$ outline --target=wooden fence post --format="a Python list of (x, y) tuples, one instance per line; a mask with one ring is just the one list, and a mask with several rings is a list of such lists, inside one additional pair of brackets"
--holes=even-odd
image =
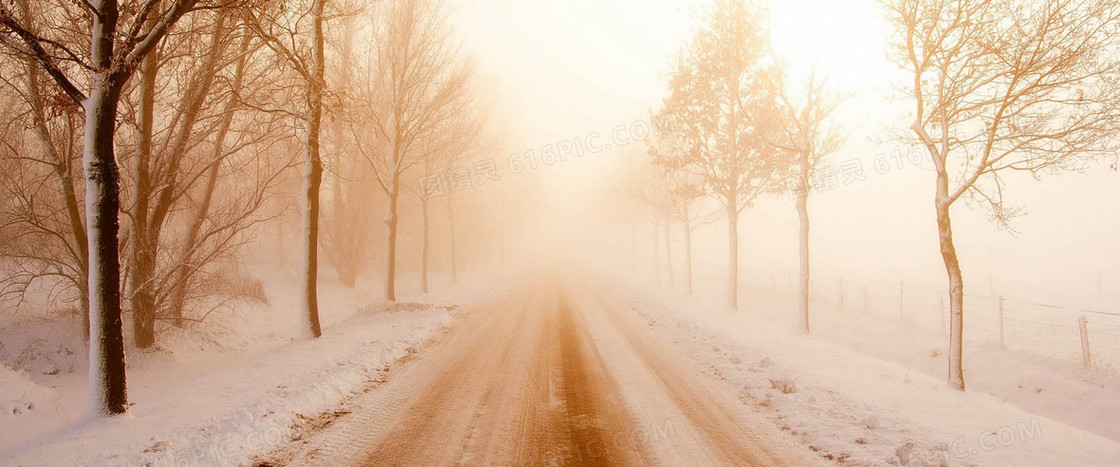
[(1083, 365), (1087, 367), (1092, 367), (1089, 342), (1087, 330), (1087, 319), (1083, 316), (1078, 317), (1078, 323), (1080, 335), (1081, 346)]

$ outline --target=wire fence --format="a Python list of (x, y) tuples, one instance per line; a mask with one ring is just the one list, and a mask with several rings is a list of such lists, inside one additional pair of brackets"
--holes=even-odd
[[(1120, 371), (1120, 313), (1106, 310), (1039, 302), (1004, 296), (966, 293), (964, 299), (964, 323), (966, 340), (972, 342), (993, 342), (1008, 350), (1022, 351), (1115, 372)], [(837, 312), (847, 314), (862, 313), (893, 317), (924, 329), (947, 333), (949, 321), (949, 305), (947, 289), (899, 281), (881, 281), (819, 276), (811, 280), (811, 309), (831, 308)], [(796, 289), (796, 273), (789, 272), (783, 288), (780, 280), (771, 275), (770, 284), (758, 284), (774, 290), (784, 290), (792, 295)]]

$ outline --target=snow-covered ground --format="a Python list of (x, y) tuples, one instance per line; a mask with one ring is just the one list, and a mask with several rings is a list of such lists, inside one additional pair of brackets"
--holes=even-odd
[(312, 341), (299, 340), (296, 288), (290, 287), (292, 272), (263, 267), (253, 273), (262, 278), (269, 304), (241, 300), (209, 316), (205, 323), (167, 331), (161, 337), (158, 351), (128, 350), (130, 402), (134, 404), (128, 416), (91, 422), (78, 420), (85, 402), (86, 368), (84, 344), (76, 337), (79, 323), (47, 318), (7, 322), (0, 330), (4, 366), (0, 367), (0, 457), (5, 465), (38, 464), (63, 465), (86, 464), (138, 465), (145, 464), (240, 464), (289, 440), (295, 428), (337, 405), (343, 399), (371, 384), (390, 364), (413, 353), (454, 321), (453, 303), (468, 301), (487, 290), (483, 287), (458, 287), (437, 295), (408, 295), (396, 305), (381, 303), (378, 283), (362, 283), (351, 289), (330, 280), (320, 280), (320, 305), (325, 337)]
[[(970, 391), (989, 394), (1018, 407), (1120, 442), (1120, 386), (1120, 374), (1112, 367), (1087, 368), (1078, 361), (1045, 356), (1032, 351), (1004, 349), (982, 329), (966, 326), (966, 339), (964, 360), (966, 381)], [(936, 379), (943, 379), (947, 373), (946, 345), (948, 336), (935, 325), (915, 321), (909, 313), (904, 319), (892, 314), (860, 312), (851, 308), (841, 309), (825, 297), (815, 296), (812, 303), (813, 337), (902, 365)], [(796, 307), (788, 291), (765, 288), (752, 288), (744, 298), (747, 313), (789, 329), (795, 328), (792, 310)], [(936, 309), (927, 314), (937, 314)]]
[[(775, 431), (764, 438), (790, 444), (774, 452), (805, 452), (823, 461), (866, 465), (1113, 465), (1120, 456), (1120, 392), (1115, 374), (1026, 353), (1004, 351), (995, 346), (972, 345), (966, 357), (969, 392), (952, 391), (944, 382), (943, 337), (904, 320), (825, 309), (814, 314), (814, 335), (789, 330), (787, 300), (755, 292), (744, 297), (746, 310), (733, 312), (719, 306), (619, 279), (606, 286), (577, 287), (587, 294), (576, 299), (610, 372), (642, 426), (674, 419), (650, 407), (655, 387), (626, 376), (627, 353), (619, 351), (605, 310), (630, 312), (639, 338), (705, 374), (706, 390), (753, 418), (756, 432)], [(440, 294), (407, 297), (392, 307), (379, 300), (379, 284), (367, 281), (350, 290), (326, 279), (321, 291), (324, 338), (300, 341), (295, 290), (289, 287), (291, 272), (264, 268), (251, 272), (262, 279), (269, 304), (243, 300), (215, 313), (203, 324), (165, 331), (158, 350), (129, 352), (130, 415), (98, 421), (78, 421), (85, 395), (84, 345), (74, 332), (79, 323), (55, 319), (9, 321), (0, 328), (0, 411), (0, 458), (5, 465), (208, 465), (247, 464), (310, 431), (355, 396), (382, 385), (392, 364), (423, 349), (426, 343), (457, 322), (456, 304), (473, 303), (492, 292), (480, 279), (451, 289), (438, 279)], [(678, 447), (689, 431), (683, 421), (673, 426), (680, 436), (651, 447), (660, 460), (692, 451)]]
[[(773, 325), (748, 312), (738, 312), (629, 285), (613, 287), (612, 295), (647, 320), (651, 331), (715, 375), (729, 382), (745, 405), (768, 414), (773, 421), (800, 438), (827, 459), (859, 464), (888, 465), (1113, 465), (1120, 456), (1120, 444), (1090, 430), (1094, 427), (1114, 427), (1116, 417), (1079, 411), (1078, 427), (1024, 406), (1031, 406), (984, 393), (984, 388), (1005, 388), (1009, 382), (1025, 378), (1054, 383), (1070, 375), (1059, 372), (1047, 373), (1040, 364), (1021, 372), (1012, 367), (985, 378), (974, 366), (971, 391), (964, 394), (948, 388), (941, 377)], [(1057, 392), (1047, 400), (1069, 404), (1115, 404), (1120, 392), (1077, 395)], [(1005, 363), (1025, 360), (1012, 354)]]

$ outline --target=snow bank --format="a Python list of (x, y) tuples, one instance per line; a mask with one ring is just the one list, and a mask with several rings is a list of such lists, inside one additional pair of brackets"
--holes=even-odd
[[(1106, 369), (1087, 368), (1080, 364), (1021, 350), (1004, 350), (998, 343), (986, 339), (984, 331), (969, 327), (966, 322), (964, 354), (965, 378), (969, 392), (986, 393), (1021, 408), (1120, 442), (1120, 385), (1120, 374)], [(914, 306), (905, 319), (880, 313), (838, 309), (827, 297), (814, 297), (812, 314), (813, 337), (905, 366), (941, 381), (947, 373), (947, 335), (929, 327), (928, 323), (915, 322), (912, 317), (929, 311)], [(768, 289), (756, 291), (747, 297), (749, 314), (791, 329), (795, 326), (791, 311), (796, 309), (790, 294)], [(983, 310), (976, 309), (974, 315), (983, 314)]]
[(156, 392), (148, 392), (134, 396), (136, 407), (128, 416), (71, 426), (0, 452), (7, 465), (45, 464), (56, 465), (181, 465), (248, 464), (253, 457), (291, 440), (297, 426), (338, 404), (344, 398), (377, 380), (388, 365), (412, 353), (452, 321), (447, 309), (430, 307), (422, 310), (365, 312), (326, 328), (325, 338), (312, 341), (298, 341), (274, 349), (218, 372)]
[(54, 405), (56, 397), (55, 392), (51, 389), (40, 386), (28, 379), (26, 373), (18, 372), (0, 364), (0, 415), (0, 419), (5, 419), (4, 424), (17, 424), (20, 415), (41, 411)]
[(619, 286), (611, 290), (648, 322), (652, 332), (670, 345), (675, 345), (707, 371), (734, 387), (743, 403), (769, 415), (775, 424), (797, 436), (825, 459), (848, 463), (878, 465), (1108, 465), (1120, 458), (1120, 444), (1102, 437), (1023, 410), (985, 394), (953, 391), (941, 380), (912, 369), (776, 327), (748, 315)]

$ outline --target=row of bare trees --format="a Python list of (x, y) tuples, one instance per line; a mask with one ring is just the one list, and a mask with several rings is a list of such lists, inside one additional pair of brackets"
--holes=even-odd
[[(406, 191), (420, 199), (426, 221), (433, 198), (422, 189), (420, 181), (438, 175), (470, 150), (481, 124), (471, 93), (471, 67), (454, 46), (441, 3), (428, 0), (389, 0), (370, 5), (322, 0), (99, 0), (75, 3), (58, 0), (17, 0), (0, 4), (0, 100), (11, 110), (0, 123), (3, 156), (0, 160), (0, 263), (3, 298), (18, 301), (46, 290), (55, 303), (70, 304), (84, 318), (90, 339), (91, 415), (124, 413), (128, 407), (124, 371), (124, 318), (130, 318), (134, 346), (143, 349), (156, 346), (160, 330), (204, 319), (206, 297), (221, 292), (241, 247), (261, 232), (257, 225), (278, 218), (295, 192), (287, 187), (299, 179), (302, 327), (310, 338), (322, 335), (318, 314), (319, 249), (322, 245), (344, 284), (351, 287), (379, 248), (371, 245), (381, 208), (388, 203), (387, 299), (395, 299), (398, 200)], [(323, 208), (320, 199), (323, 188), (332, 191)]]
[[(950, 209), (961, 198), (987, 209), (994, 221), (1005, 227), (1020, 210), (1003, 199), (1007, 174), (1023, 172), (1034, 176), (1084, 168), (1091, 159), (1116, 157), (1120, 120), (1120, 2), (1113, 0), (882, 0), (895, 31), (891, 56), (911, 77), (902, 94), (913, 104), (913, 121), (894, 138), (926, 149), (934, 163), (933, 211), (937, 221), (939, 249), (944, 260), (950, 305), (949, 384), (963, 391), (963, 278), (952, 231)], [(784, 188), (782, 181), (791, 180), (799, 222), (800, 285), (797, 306), (803, 329), (809, 332), (809, 179), (819, 163), (842, 144), (843, 136), (831, 117), (844, 99), (814, 73), (803, 83), (793, 83), (769, 49), (760, 9), (741, 1), (717, 0), (705, 23), (679, 59), (661, 110), (652, 120), (657, 133), (650, 160), (668, 171), (641, 196), (665, 220), (681, 221), (672, 206), (691, 206), (697, 190), (716, 200), (724, 209), (729, 227), (729, 306), (737, 306), (738, 214), (761, 195)], [(682, 181), (692, 189), (680, 190)]]
[(808, 293), (809, 275), (809, 219), (807, 201), (810, 189), (810, 176), (821, 159), (838, 147), (842, 139), (828, 121), (842, 99), (825, 88), (824, 81), (811, 74), (806, 83), (790, 84), (785, 69), (770, 50), (761, 10), (740, 1), (719, 0), (709, 12), (705, 22), (678, 61), (670, 81), (670, 91), (652, 122), (657, 136), (650, 150), (652, 162), (667, 172), (648, 188), (658, 194), (645, 196), (659, 206), (667, 223), (680, 222), (685, 231), (689, 293), (691, 289), (691, 231), (710, 216), (691, 216), (696, 201), (706, 195), (721, 205), (728, 224), (728, 306), (738, 307), (738, 221), (740, 214), (760, 197), (788, 187), (785, 180), (795, 179), (794, 189), (800, 224), (799, 235), (801, 275), (799, 310), (804, 330), (809, 331)]

